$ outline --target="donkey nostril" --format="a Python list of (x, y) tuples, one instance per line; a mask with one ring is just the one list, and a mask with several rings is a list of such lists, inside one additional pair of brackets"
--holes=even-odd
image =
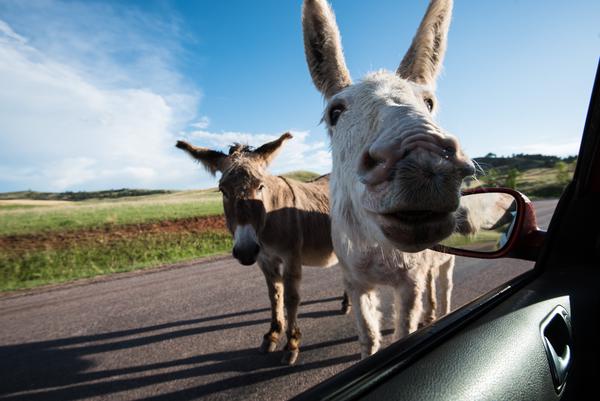
[(361, 166), (364, 171), (368, 171), (371, 170), (381, 163), (381, 162), (377, 160), (372, 156), (370, 151), (366, 151), (363, 153)]
[(460, 172), (464, 178), (470, 176), (475, 175), (476, 171), (474, 166), (472, 162), (466, 162), (461, 166), (460, 171)]
[(442, 157), (445, 159), (449, 159), (455, 156), (456, 152), (456, 150), (454, 147), (450, 146), (445, 146), (447, 147), (442, 148)]
[(362, 153), (358, 167), (358, 173), (360, 181), (364, 184), (371, 185), (375, 185), (390, 180), (394, 170), (390, 168), (390, 161), (389, 154), (384, 152), (379, 152), (375, 149), (371, 148)]

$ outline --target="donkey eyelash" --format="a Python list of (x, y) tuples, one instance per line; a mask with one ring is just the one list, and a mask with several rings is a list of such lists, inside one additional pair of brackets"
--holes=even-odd
[(334, 126), (338, 123), (337, 122), (343, 113), (347, 108), (345, 104), (341, 103), (333, 103), (326, 111), (327, 121), (330, 126)]

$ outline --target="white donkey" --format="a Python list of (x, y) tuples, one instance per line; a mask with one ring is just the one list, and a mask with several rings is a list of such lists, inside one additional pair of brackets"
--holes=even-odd
[(474, 174), (473, 162), (462, 153), (457, 140), (438, 126), (433, 117), (437, 107), (434, 89), (445, 51), (452, 4), (452, 0), (432, 0), (413, 41), (396, 72), (380, 71), (368, 74), (362, 81), (353, 84), (344, 61), (340, 38), (334, 15), (326, 0), (304, 0), (302, 19), (306, 57), (313, 82), (325, 97), (327, 103), (323, 117), (331, 137), (333, 164), (330, 187), (333, 245), (343, 269), (345, 284), (354, 308), (362, 356), (366, 357), (379, 350), (381, 338), (376, 285), (388, 285), (394, 287), (395, 309), (395, 339), (417, 330), (423, 307), (423, 293), (438, 271), (449, 288), (441, 288), (444, 313), (449, 311), (454, 257), (426, 249), (454, 232), (456, 227), (461, 183), (464, 177)]

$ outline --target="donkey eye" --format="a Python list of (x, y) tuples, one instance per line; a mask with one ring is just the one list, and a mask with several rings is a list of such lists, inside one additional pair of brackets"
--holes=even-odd
[(433, 99), (429, 98), (425, 98), (424, 101), (426, 105), (426, 106), (430, 112), (433, 110), (434, 104)]
[(345, 105), (341, 104), (337, 104), (332, 106), (329, 110), (328, 114), (329, 122), (331, 126), (335, 126), (341, 115), (346, 109)]

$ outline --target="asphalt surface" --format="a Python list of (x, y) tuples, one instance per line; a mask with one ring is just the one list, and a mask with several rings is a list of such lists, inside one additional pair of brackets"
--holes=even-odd
[[(246, 267), (227, 257), (180, 266), (89, 281), (0, 297), (0, 399), (29, 401), (44, 400), (274, 400), (287, 399), (359, 361), (359, 350), (352, 317), (340, 314), (342, 287), (340, 269), (304, 268), (299, 325), (304, 336), (298, 363), (292, 367), (280, 365), (282, 341), (278, 352), (261, 356), (257, 351), (270, 320), (269, 304), (264, 279), (256, 266)], [(459, 307), (515, 276), (533, 267), (532, 263), (512, 259), (488, 260), (458, 258), (453, 296), (453, 308)], [(536, 202), (538, 221), (542, 227), (547, 225), (556, 201)], [(390, 329), (390, 319), (385, 319), (382, 327)], [(385, 344), (389, 344), (390, 334), (385, 336)], [(384, 301), (390, 294), (383, 291)]]

